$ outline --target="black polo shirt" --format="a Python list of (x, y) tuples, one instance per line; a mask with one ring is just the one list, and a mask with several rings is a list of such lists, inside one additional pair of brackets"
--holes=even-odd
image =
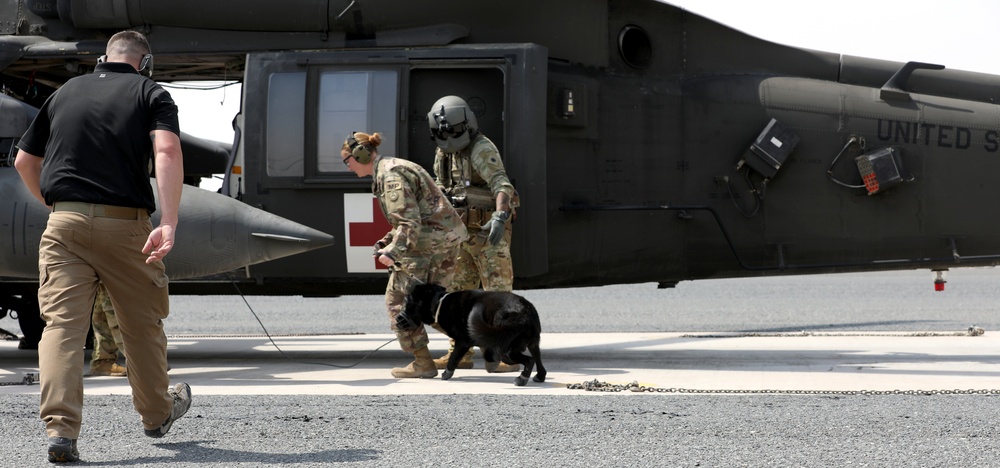
[(152, 213), (155, 209), (155, 201), (149, 179), (153, 146), (149, 133), (155, 130), (167, 130), (180, 135), (176, 106), (168, 92), (155, 82), (141, 75), (128, 63), (99, 63), (93, 73), (71, 79), (47, 99), (17, 146), (26, 152), (44, 158), (41, 173), (41, 192), (47, 204), (63, 201), (76, 201), (138, 208), (145, 207)]

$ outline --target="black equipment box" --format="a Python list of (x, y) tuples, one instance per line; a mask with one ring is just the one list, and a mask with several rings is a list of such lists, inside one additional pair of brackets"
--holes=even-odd
[(798, 136), (775, 119), (772, 118), (768, 124), (752, 144), (749, 151), (745, 156), (746, 163), (753, 169), (768, 179), (773, 176), (785, 161), (800, 140)]
[(856, 162), (868, 195), (873, 195), (899, 184), (904, 181), (903, 170), (899, 155), (899, 150), (894, 147), (887, 147), (857, 157)]

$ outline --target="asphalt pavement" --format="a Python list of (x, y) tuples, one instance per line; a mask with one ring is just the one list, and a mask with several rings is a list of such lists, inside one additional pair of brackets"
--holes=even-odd
[[(997, 421), (1000, 416), (1000, 337), (993, 305), (999, 276), (994, 269), (952, 270), (946, 291), (934, 293), (928, 272), (727, 280), (684, 283), (672, 290), (658, 290), (650, 284), (548, 291), (518, 291), (534, 302), (543, 316), (542, 357), (549, 374), (545, 382), (515, 386), (513, 373), (487, 374), (477, 353), (475, 369), (458, 369), (452, 379), (392, 379), (387, 369), (410, 361), (392, 340), (379, 296), (323, 299), (211, 297), (174, 297), (167, 324), (172, 381), (188, 381), (195, 395), (193, 408), (162, 440), (143, 437), (124, 378), (85, 378), (85, 422), (79, 445), (85, 466), (312, 466), (337, 463), (352, 466), (886, 466), (1000, 466)], [(37, 354), (0, 341), (0, 413), (0, 466), (46, 466), (44, 430), (37, 416), (38, 386), (18, 384), (37, 370)], [(445, 352), (447, 339), (431, 331), (433, 354)]]

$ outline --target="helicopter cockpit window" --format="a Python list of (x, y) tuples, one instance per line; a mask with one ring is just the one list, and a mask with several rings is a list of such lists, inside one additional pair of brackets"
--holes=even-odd
[(353, 71), (327, 71), (320, 74), (317, 149), (317, 168), (320, 173), (341, 173), (350, 171), (343, 163), (340, 152), (345, 136), (349, 131), (379, 132), (383, 139), (377, 151), (384, 156), (395, 156), (398, 100), (398, 72), (394, 70)]
[(305, 118), (306, 72), (289, 72), (287, 73), (275, 73), (270, 76), (267, 109), (266, 143), (267, 149), (267, 175), (273, 177), (304, 177), (304, 142), (303, 133)]

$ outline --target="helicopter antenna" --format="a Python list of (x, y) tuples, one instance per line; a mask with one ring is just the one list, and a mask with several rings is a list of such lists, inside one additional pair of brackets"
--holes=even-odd
[(352, 0), (344, 10), (337, 16), (336, 20), (340, 20), (341, 17), (349, 10), (353, 7), (356, 2), (355, 0)]

